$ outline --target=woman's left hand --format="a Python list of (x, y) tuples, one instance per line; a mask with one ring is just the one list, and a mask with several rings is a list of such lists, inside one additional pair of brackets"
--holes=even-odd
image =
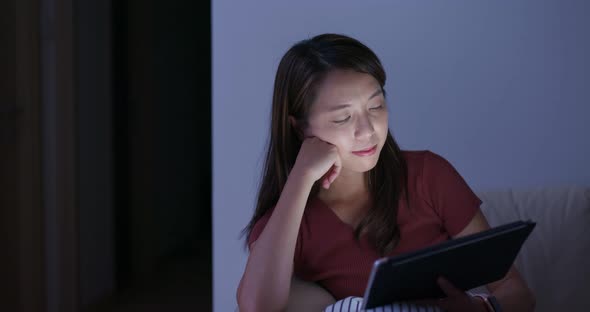
[(446, 298), (435, 300), (425, 300), (417, 301), (417, 303), (422, 304), (434, 305), (439, 307), (447, 312), (488, 312), (485, 304), (481, 299), (475, 298), (463, 291), (457, 288), (450, 282), (442, 276), (437, 281), (440, 287), (447, 296)]

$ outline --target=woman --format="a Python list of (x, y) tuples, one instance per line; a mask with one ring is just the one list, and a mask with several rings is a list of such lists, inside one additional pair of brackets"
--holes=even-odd
[[(240, 311), (280, 311), (286, 307), (294, 277), (316, 283), (325, 289), (337, 300), (363, 295), (373, 263), (376, 259), (420, 249), (443, 241), (488, 229), (489, 225), (479, 209), (481, 202), (451, 165), (443, 157), (428, 151), (401, 151), (390, 133), (388, 126), (388, 108), (384, 88), (386, 76), (379, 59), (369, 48), (353, 38), (334, 34), (323, 34), (296, 44), (283, 56), (275, 77), (269, 146), (255, 213), (246, 230), (250, 254), (237, 294)], [(505, 311), (533, 311), (534, 298), (517, 270), (513, 266), (506, 277), (486, 286)], [(487, 311), (486, 298), (473, 296), (457, 289), (445, 279), (439, 279), (439, 284), (448, 296), (444, 300), (423, 302), (448, 311)]]

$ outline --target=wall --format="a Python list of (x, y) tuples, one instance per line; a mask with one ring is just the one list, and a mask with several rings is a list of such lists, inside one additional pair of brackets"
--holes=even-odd
[(214, 311), (229, 311), (235, 308), (235, 291), (247, 258), (239, 233), (251, 217), (262, 164), (269, 123), (269, 114), (274, 75), (281, 56), (296, 41), (324, 32), (344, 33), (360, 39), (379, 55), (388, 74), (387, 90), (391, 107), (390, 126), (402, 149), (431, 149), (450, 160), (474, 189), (479, 190), (511, 186), (521, 188), (545, 185), (590, 184), (590, 170), (586, 161), (590, 156), (590, 145), (584, 134), (589, 133), (590, 69), (590, 40), (585, 30), (590, 28), (590, 21), (584, 17), (590, 12), (590, 3), (582, 1), (397, 1), (267, 1), (247, 2), (220, 0), (213, 2), (213, 176)]

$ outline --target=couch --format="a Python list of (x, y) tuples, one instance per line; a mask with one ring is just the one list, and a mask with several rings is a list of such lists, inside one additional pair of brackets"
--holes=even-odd
[[(478, 195), (483, 202), (481, 208), (492, 227), (513, 221), (530, 219), (538, 223), (526, 242), (517, 258), (515, 264), (536, 297), (536, 312), (553, 311), (590, 311), (590, 188), (574, 187), (547, 187), (526, 190), (506, 189), (478, 192)], [(301, 281), (295, 281), (291, 294), (287, 311), (320, 311), (335, 300), (324, 289), (312, 283)], [(478, 292), (488, 292), (484, 286), (472, 290)]]

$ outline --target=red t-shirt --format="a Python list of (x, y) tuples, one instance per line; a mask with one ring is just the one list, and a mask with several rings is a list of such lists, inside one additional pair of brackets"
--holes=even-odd
[[(400, 201), (398, 211), (398, 222), (401, 237), (399, 243), (389, 256), (409, 252), (448, 240), (465, 228), (479, 209), (481, 202), (452, 165), (442, 157), (429, 151), (402, 151), (408, 166), (408, 187), (411, 207), (409, 211), (405, 200)], [(301, 279), (318, 283), (332, 294), (338, 300), (351, 296), (363, 297), (373, 263), (381, 257), (363, 234), (360, 239), (360, 245), (355, 242), (353, 228), (344, 222), (325, 204), (317, 198), (310, 198), (304, 212), (297, 240), (294, 258), (294, 274)], [(248, 242), (249, 246), (258, 238), (272, 214), (271, 209), (255, 224)]]

